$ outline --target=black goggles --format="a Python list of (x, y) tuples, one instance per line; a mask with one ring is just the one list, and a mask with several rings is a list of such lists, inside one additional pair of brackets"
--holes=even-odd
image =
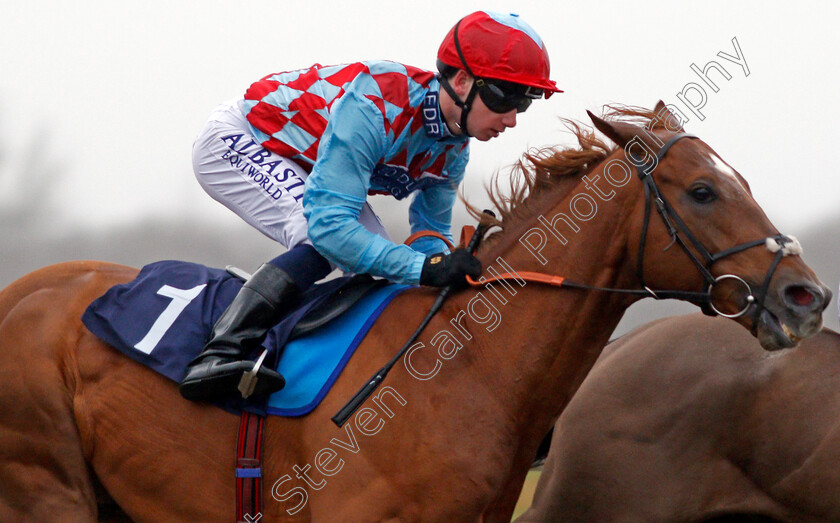
[(519, 113), (524, 112), (530, 105), (534, 99), (540, 99), (543, 95), (543, 90), (529, 86), (498, 80), (477, 78), (475, 84), (482, 102), (492, 111), (496, 113), (505, 113), (514, 109)]

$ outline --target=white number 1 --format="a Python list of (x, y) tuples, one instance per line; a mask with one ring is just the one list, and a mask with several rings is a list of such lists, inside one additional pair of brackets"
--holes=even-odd
[(151, 353), (184, 309), (188, 306), (191, 301), (197, 297), (207, 285), (203, 284), (187, 290), (180, 289), (165, 285), (158, 290), (157, 294), (173, 299), (166, 308), (160, 315), (144, 338), (133, 347), (138, 350), (147, 354)]

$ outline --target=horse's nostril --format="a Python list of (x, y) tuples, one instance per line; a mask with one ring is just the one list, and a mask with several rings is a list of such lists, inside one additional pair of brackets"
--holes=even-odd
[(814, 302), (816, 298), (813, 292), (802, 286), (792, 286), (785, 289), (785, 294), (792, 303), (798, 306), (809, 306)]

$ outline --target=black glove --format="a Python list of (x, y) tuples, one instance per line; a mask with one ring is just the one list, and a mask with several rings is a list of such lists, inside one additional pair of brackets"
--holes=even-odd
[(423, 266), (419, 284), (427, 286), (444, 287), (450, 285), (461, 287), (467, 284), (465, 277), (469, 275), (475, 279), (480, 277), (482, 270), (480, 261), (464, 249), (458, 249), (450, 254), (439, 253), (428, 257)]

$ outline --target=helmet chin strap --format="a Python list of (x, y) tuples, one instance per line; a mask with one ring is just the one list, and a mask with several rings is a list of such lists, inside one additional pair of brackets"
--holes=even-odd
[(478, 91), (474, 81), (465, 101), (462, 101), (450, 84), (448, 80), (439, 74), (438, 78), (441, 85), (453, 101), (461, 110), (461, 115), (460, 122), (457, 123), (463, 135), (469, 137), (471, 136), (467, 129), (467, 118), (472, 106), (472, 104)]
[(464, 136), (470, 137), (467, 127), (467, 119), (477, 92), (477, 83), (479, 79), (471, 70), (463, 53), (458, 36), (458, 31), (461, 20), (459, 20), (453, 29), (453, 36), (455, 47), (465, 71), (473, 78), (473, 82), (469, 93), (468, 93), (465, 101), (461, 101), (446, 79), (441, 79), (441, 83), (446, 91), (452, 97), (456, 104), (462, 111), (459, 125)]

